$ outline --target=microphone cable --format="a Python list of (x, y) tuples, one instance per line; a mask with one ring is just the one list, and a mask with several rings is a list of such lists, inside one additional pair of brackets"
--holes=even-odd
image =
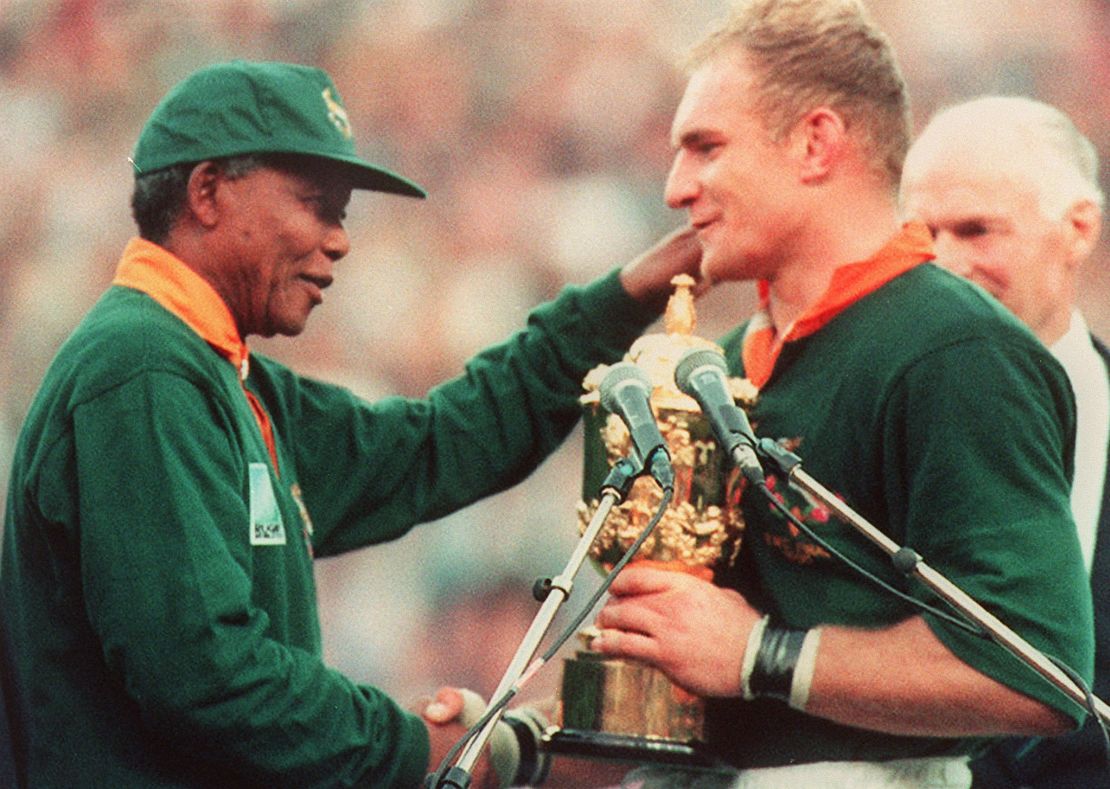
[(426, 788), (437, 789), (459, 753), (520, 691), (523, 686), (546, 664), (553, 658), (566, 641), (570, 639), (606, 592), (618, 574), (633, 559), (647, 539), (653, 532), (674, 497), (673, 484), (662, 487), (662, 498), (651, 519), (632, 544), (604, 577), (602, 582), (587, 602), (541, 656), (532, 662), (513, 686), (497, 699), (491, 701), (483, 715), (460, 737), (440, 762), (436, 770), (425, 783)]
[(923, 612), (931, 614), (973, 635), (983, 638), (989, 638), (988, 634), (980, 627), (962, 617), (951, 614), (916, 598), (898, 589), (862, 566), (858, 563), (830, 544), (799, 518), (782, 502), (775, 495), (765, 483), (756, 487), (780, 513), (814, 542), (863, 578), (889, 593)]
[[(967, 633), (986, 640), (991, 640), (990, 634), (956, 609), (949, 613), (898, 589), (862, 566), (826, 541), (779, 500), (766, 484), (762, 483), (756, 486), (768, 501), (796, 527), (814, 542), (863, 578), (923, 613), (928, 613)], [(1042, 653), (1045, 657), (1064, 673), (1083, 693), (1086, 701), (1085, 708), (1096, 722), (1100, 730), (1107, 758), (1107, 766), (1110, 771), (1110, 735), (1106, 723), (1098, 712), (1095, 695), (1087, 683), (1071, 667), (1053, 655)], [(906, 576), (912, 568), (911, 564), (905, 572)]]

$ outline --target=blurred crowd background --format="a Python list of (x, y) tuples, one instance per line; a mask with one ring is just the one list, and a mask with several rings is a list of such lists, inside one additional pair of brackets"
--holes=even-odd
[[(328, 69), (346, 102), (362, 155), (407, 175), (429, 189), (427, 201), (356, 192), (348, 213), (353, 252), (338, 266), (336, 283), (300, 338), (254, 341), (251, 346), (308, 374), (341, 383), (370, 399), (392, 392), (415, 396), (460, 371), (465, 358), (520, 326), (528, 310), (567, 283), (584, 282), (629, 259), (684, 219), (661, 201), (670, 155), (668, 128), (683, 83), (673, 62), (725, 9), (725, 0), (0, 0), (0, 495), (4, 492), (16, 432), (42, 375), (59, 344), (106, 285), (132, 228), (129, 151), (146, 116), (169, 87), (198, 66), (235, 57), (297, 61)], [(491, 693), (537, 608), (529, 593), (534, 579), (560, 573), (577, 539), (575, 509), (581, 486), (582, 436), (577, 434), (534, 475), (516, 489), (410, 534), (396, 543), (317, 563), (327, 660), (360, 681), (373, 682), (404, 700), (448, 682)], [(871, 0), (868, 7), (895, 43), (910, 89), (917, 128), (940, 106), (986, 92), (1029, 95), (1061, 106), (1110, 159), (1110, 4), (1103, 0)], [(721, 287), (700, 302), (698, 333), (712, 338), (748, 315), (755, 301), (751, 285)], [(1106, 240), (1084, 275), (1080, 301), (1095, 331), (1110, 338)], [(555, 627), (596, 587), (598, 574), (587, 566)], [(558, 668), (539, 673), (532, 692), (545, 695), (558, 681)]]

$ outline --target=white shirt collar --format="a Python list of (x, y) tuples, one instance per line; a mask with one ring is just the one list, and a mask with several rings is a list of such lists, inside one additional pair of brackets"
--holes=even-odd
[(1077, 414), (1074, 478), (1071, 499), (1072, 509), (1078, 532), (1083, 555), (1089, 571), (1092, 562), (1106, 470), (1108, 443), (1110, 439), (1110, 381), (1105, 363), (1093, 344), (1087, 324), (1078, 310), (1073, 310), (1069, 329), (1050, 349), (1066, 371), (1075, 395)]
[(1092, 353), (1097, 354), (1092, 343), (1088, 326), (1079, 309), (1073, 309), (1068, 330), (1049, 349), (1071, 375), (1071, 370), (1082, 369), (1077, 365), (1083, 365), (1090, 362)]

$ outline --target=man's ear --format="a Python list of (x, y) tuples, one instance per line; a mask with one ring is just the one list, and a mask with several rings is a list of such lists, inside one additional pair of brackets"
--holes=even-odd
[(825, 106), (820, 106), (809, 111), (795, 126), (796, 146), (801, 158), (799, 176), (804, 184), (817, 184), (826, 178), (837, 161), (842, 157), (847, 140), (847, 130), (843, 117), (833, 109)]
[(218, 188), (224, 181), (224, 172), (214, 161), (205, 161), (197, 164), (190, 173), (187, 185), (187, 208), (198, 223), (207, 228), (214, 226), (219, 216), (219, 205), (217, 199)]
[(1095, 201), (1088, 199), (1083, 199), (1073, 204), (1065, 214), (1064, 218), (1067, 225), (1068, 241), (1072, 265), (1076, 267), (1092, 254), (1098, 241), (1101, 228), (1102, 211)]

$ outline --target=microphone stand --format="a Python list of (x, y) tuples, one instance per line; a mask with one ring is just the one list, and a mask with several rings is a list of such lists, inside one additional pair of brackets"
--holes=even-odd
[(905, 574), (915, 576), (940, 597), (981, 627), (995, 641), (1047, 680), (1071, 699), (1089, 710), (1093, 699), (1094, 712), (1103, 723), (1110, 723), (1110, 707), (1100, 699), (1082, 689), (1056, 664), (995, 617), (972, 598), (927, 564), (912, 548), (899, 546), (802, 469), (800, 458), (771, 439), (763, 438), (757, 441), (756, 448), (761, 455), (774, 463), (793, 485), (811, 496), (854, 528), (890, 557), (895, 568)]
[[(644, 472), (643, 466), (625, 457), (615, 463), (600, 488), (600, 502), (560, 575), (537, 582), (534, 593), (543, 602), (491, 698), (491, 704), (497, 704), (503, 697), (515, 695), (519, 685), (540, 667), (542, 662), (529, 666), (560, 607), (571, 594), (574, 578), (587, 558), (589, 549), (600, 531), (612, 508), (624, 500), (636, 478)], [(448, 788), (467, 789), (472, 781), (471, 771), (504, 711), (503, 705), (470, 740), (455, 766), (449, 769), (443, 777), (429, 776), (424, 785), (430, 789)]]

